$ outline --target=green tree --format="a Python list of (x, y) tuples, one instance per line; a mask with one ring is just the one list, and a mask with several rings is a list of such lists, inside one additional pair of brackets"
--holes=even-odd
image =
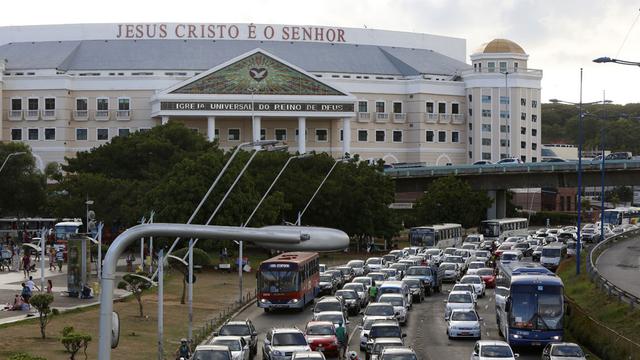
[(53, 180), (58, 182), (62, 180), (63, 178), (62, 169), (59, 163), (55, 162), (51, 162), (46, 165), (44, 173), (47, 179)]
[(33, 296), (30, 300), (30, 303), (37, 311), (38, 309), (39, 317), (40, 328), (42, 339), (46, 339), (45, 331), (46, 327), (51, 320), (52, 310), (50, 306), (54, 299), (53, 294), (41, 293)]
[(132, 293), (136, 299), (139, 307), (139, 316), (144, 318), (142, 298), (143, 291), (150, 288), (152, 284), (144, 277), (149, 278), (150, 274), (143, 272), (137, 272), (134, 274), (128, 274), (124, 275), (122, 279), (118, 284), (118, 288)]
[(3, 163), (9, 154), (17, 152), (25, 152), (25, 154), (13, 156), (6, 162), (5, 166), (0, 173), (0, 183), (3, 191), (0, 191), (0, 214), (20, 217), (32, 215), (39, 215), (39, 211), (44, 207), (46, 200), (46, 192), (45, 194), (46, 181), (45, 176), (37, 169), (35, 160), (28, 145), (17, 142), (10, 142), (6, 143), (0, 143), (0, 165)]
[(87, 358), (87, 352), (88, 344), (93, 338), (88, 334), (77, 332), (75, 330), (72, 326), (68, 327), (64, 327), (61, 332), (62, 336), (60, 340), (65, 348), (66, 352), (70, 354), (70, 360), (75, 360), (75, 356), (80, 349), (83, 349), (86, 360)]
[[(181, 304), (185, 304), (185, 297), (187, 281), (188, 273), (188, 267), (179, 261), (173, 258), (168, 258), (170, 266), (176, 270), (180, 271), (183, 276), (183, 285), (181, 299)], [(194, 266), (205, 266), (210, 264), (211, 260), (208, 254), (204, 250), (197, 248), (193, 248), (193, 260)], [(188, 247), (179, 249), (173, 252), (173, 255), (180, 258), (184, 258), (188, 251)], [(185, 260), (188, 262), (188, 256)]]
[(455, 223), (461, 223), (463, 227), (467, 228), (477, 226), (485, 216), (486, 210), (491, 204), (491, 199), (483, 192), (473, 190), (467, 182), (458, 178), (452, 176), (448, 176), (433, 181), (429, 186), (424, 196), (416, 202), (415, 211), (417, 220), (423, 224), (432, 224), (448, 222)]

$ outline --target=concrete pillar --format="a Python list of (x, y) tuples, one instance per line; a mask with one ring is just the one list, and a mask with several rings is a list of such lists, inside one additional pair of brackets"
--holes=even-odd
[(210, 115), (207, 119), (207, 136), (209, 141), (212, 142), (215, 140), (215, 117)]
[(299, 117), (298, 120), (298, 151), (301, 155), (302, 154), (306, 153), (306, 118), (304, 117)]
[(252, 141), (259, 141), (261, 138), (260, 134), (261, 132), (261, 117), (259, 116), (254, 116), (252, 120)]
[(494, 193), (496, 193), (495, 201), (496, 207), (496, 215), (498, 219), (506, 218), (506, 201), (507, 197), (506, 194), (506, 190), (498, 190)]
[(489, 190), (488, 192), (487, 190), (487, 195), (492, 201), (491, 206), (487, 209), (486, 213), (486, 217), (488, 220), (497, 218), (496, 207), (496, 191), (494, 190)]
[(343, 156), (346, 152), (347, 153), (351, 154), (351, 119), (349, 118), (343, 118)]
[(3, 139), (3, 132), (4, 127), (3, 122), (4, 117), (3, 104), (3, 76), (5, 68), (5, 64), (4, 61), (0, 61), (0, 141), (4, 140)]
[(169, 116), (162, 116), (161, 123), (161, 125), (166, 125), (169, 121)]

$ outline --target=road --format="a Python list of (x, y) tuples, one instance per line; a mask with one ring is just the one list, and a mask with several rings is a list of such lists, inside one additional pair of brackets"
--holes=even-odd
[[(475, 340), (449, 340), (446, 334), (446, 324), (444, 320), (444, 301), (446, 297), (446, 292), (452, 285), (444, 285), (444, 294), (437, 294), (426, 298), (423, 303), (415, 304), (409, 314), (409, 320), (403, 331), (407, 334), (407, 343), (418, 353), (418, 358), (423, 360), (460, 359), (469, 359)], [(272, 327), (287, 327), (296, 326), (302, 330), (312, 316), (312, 309), (310, 305), (302, 312), (288, 312), (266, 313), (256, 306), (251, 306), (236, 317), (240, 319), (250, 318), (258, 330), (260, 342), (259, 346), (261, 350), (265, 332)], [(495, 318), (495, 304), (493, 290), (488, 289), (484, 298), (478, 300), (478, 311), (484, 322), (483, 327), (483, 339), (502, 339), (498, 336)], [(361, 316), (351, 316), (349, 320), (348, 328), (350, 336), (349, 349), (358, 351), (363, 360), (365, 355), (359, 352), (359, 332), (357, 328), (361, 321)], [(523, 349), (514, 350), (520, 353), (520, 359), (531, 360), (540, 358), (540, 349), (536, 351), (523, 351)], [(262, 353), (259, 349), (256, 359), (262, 359)]]
[(640, 238), (635, 238), (618, 243), (605, 250), (598, 258), (596, 265), (602, 275), (617, 286), (640, 298), (640, 282), (637, 277), (640, 273)]

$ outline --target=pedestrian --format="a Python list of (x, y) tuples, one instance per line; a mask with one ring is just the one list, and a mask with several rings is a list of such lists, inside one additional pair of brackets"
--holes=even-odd
[(32, 293), (34, 290), (34, 288), (38, 290), (39, 291), (41, 291), (41, 289), (34, 283), (33, 278), (32, 276), (29, 276), (29, 280), (26, 282), (27, 288), (28, 286)]
[(127, 268), (127, 272), (133, 272), (133, 264), (135, 260), (135, 256), (132, 251), (127, 255), (126, 260)]
[(49, 251), (49, 270), (51, 271), (55, 271), (56, 264), (55, 259), (56, 261), (56, 251), (54, 247), (52, 246), (50, 246)]
[(346, 330), (341, 320), (339, 320), (339, 323), (337, 328), (336, 329), (336, 335), (338, 342), (339, 350), (339, 354), (338, 358), (340, 359), (344, 359), (345, 355), (346, 345), (347, 341), (346, 340)]
[(22, 284), (21, 282), (22, 288), (21, 297), (24, 299), (25, 303), (29, 303), (29, 299), (31, 298), (32, 294), (32, 293), (29, 287), (23, 282)]
[(47, 281), (47, 285), (46, 292), (50, 294), (51, 292), (52, 294), (52, 291), (53, 285), (51, 280), (49, 278)]
[(176, 359), (176, 360), (180, 360), (181, 358), (185, 359), (189, 359), (191, 356), (191, 351), (190, 349), (186, 338), (182, 338), (180, 346), (178, 348), (175, 353)]
[(376, 301), (378, 289), (376, 286), (376, 285), (375, 281), (372, 281), (372, 285), (370, 286), (369, 291), (370, 300), (374, 302)]
[(29, 250), (25, 250), (21, 263), (22, 263), (24, 276), (26, 279), (28, 276), (31, 264), (31, 260), (29, 252)]
[(62, 273), (62, 267), (64, 259), (64, 254), (61, 249), (58, 249), (56, 253), (56, 262), (60, 273), (61, 271)]

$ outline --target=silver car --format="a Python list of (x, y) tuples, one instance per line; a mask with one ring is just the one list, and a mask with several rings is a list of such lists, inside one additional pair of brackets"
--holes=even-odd
[(551, 343), (546, 346), (543, 350), (542, 355), (542, 360), (585, 360), (586, 356), (582, 350), (579, 345), (572, 343)]
[(479, 340), (481, 337), (481, 326), (479, 322), (483, 320), (478, 315), (475, 310), (463, 309), (453, 309), (447, 323), (447, 334), (449, 338), (464, 337), (471, 337)]
[(246, 342), (243, 337), (237, 336), (217, 336), (212, 339), (209, 344), (212, 345), (216, 345), (227, 346), (230, 351), (232, 356), (232, 360), (249, 360), (251, 357), (251, 351), (249, 346)]
[(445, 310), (445, 320), (447, 320), (454, 309), (458, 309), (475, 310), (475, 303), (472, 294), (468, 292), (456, 291), (452, 291), (444, 302), (446, 303)]

